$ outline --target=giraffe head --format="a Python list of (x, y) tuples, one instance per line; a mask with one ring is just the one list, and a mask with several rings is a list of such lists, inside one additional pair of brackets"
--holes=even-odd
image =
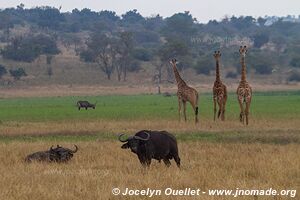
[(177, 63), (177, 61), (174, 57), (170, 62), (170, 64), (176, 65)]
[(247, 52), (247, 47), (245, 46), (240, 46), (239, 52), (242, 57), (245, 57)]
[(213, 55), (216, 60), (219, 60), (221, 56), (221, 52), (219, 51), (215, 51)]

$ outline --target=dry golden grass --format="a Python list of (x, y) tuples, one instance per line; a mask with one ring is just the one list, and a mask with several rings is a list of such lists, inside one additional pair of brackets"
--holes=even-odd
[(122, 120), (92, 120), (86, 121), (74, 120), (55, 122), (2, 122), (0, 125), (0, 131), (1, 135), (36, 135), (59, 134), (82, 134), (84, 133), (88, 134), (101, 132), (114, 133), (122, 132), (133, 133), (137, 130), (145, 129), (154, 130), (167, 130), (174, 133), (187, 133), (203, 131), (204, 132), (228, 132), (232, 131), (237, 132), (260, 132), (258, 133), (269, 131), (283, 132), (300, 131), (300, 119), (257, 119), (251, 119), (251, 125), (246, 127), (237, 120), (228, 120), (224, 122), (219, 121), (215, 122), (210, 119), (200, 119), (200, 124), (195, 125), (191, 119), (186, 123), (180, 123), (176, 120)]
[[(279, 189), (299, 189), (300, 175), (300, 146), (295, 144), (283, 145), (253, 144), (230, 144), (199, 142), (179, 142), (179, 149), (182, 162), (182, 170), (178, 169), (173, 160), (171, 168), (166, 168), (164, 164), (154, 161), (148, 171), (142, 169), (136, 156), (129, 151), (120, 148), (121, 144), (116, 141), (96, 141), (92, 142), (78, 142), (79, 151), (68, 164), (55, 164), (37, 163), (27, 164), (23, 162), (24, 157), (29, 153), (47, 148), (54, 143), (39, 142), (31, 143), (20, 142), (0, 143), (0, 169), (1, 173), (0, 186), (0, 199), (6, 200), (19, 199), (90, 199), (149, 199), (143, 196), (129, 197), (112, 196), (111, 189), (118, 186), (122, 191), (127, 187), (133, 189), (163, 189), (170, 187), (177, 189), (182, 189), (187, 187), (205, 189), (266, 189), (270, 188)], [(150, 199), (195, 199), (195, 197), (177, 197), (157, 196)], [(211, 197), (203, 195), (196, 199), (231, 199), (234, 197)], [(257, 199), (290, 199), (285, 197), (268, 198), (262, 196)], [(239, 197), (235, 199), (256, 199), (253, 197)], [(72, 143), (59, 143), (71, 147)]]

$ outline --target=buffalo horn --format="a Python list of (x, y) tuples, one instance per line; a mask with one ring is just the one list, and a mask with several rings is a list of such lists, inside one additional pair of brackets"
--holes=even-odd
[(122, 136), (126, 134), (123, 133), (118, 135), (120, 136), (118, 138), (120, 142), (124, 142), (123, 143), (128, 141), (128, 139), (124, 140), (121, 139)]
[(137, 139), (145, 141), (149, 140), (150, 136), (151, 135), (147, 132), (144, 132), (147, 134), (147, 138), (144, 139), (144, 138), (138, 136), (134, 136), (135, 139)]
[(79, 150), (78, 149), (77, 145), (73, 145), (75, 146), (75, 150), (70, 152), (75, 153)]

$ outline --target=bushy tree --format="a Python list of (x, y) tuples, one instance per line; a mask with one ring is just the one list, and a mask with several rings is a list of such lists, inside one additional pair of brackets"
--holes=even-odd
[(93, 62), (97, 63), (100, 67), (101, 70), (106, 74), (108, 79), (110, 80), (112, 74), (115, 69), (115, 65), (117, 60), (117, 43), (115, 39), (111, 38), (104, 34), (100, 34), (94, 33), (90, 39), (86, 44), (87, 45), (87, 49), (86, 49), (80, 53), (80, 58), (86, 62)]
[(259, 48), (263, 46), (265, 44), (269, 42), (269, 35), (265, 32), (260, 32), (262, 33), (258, 33), (253, 36), (254, 42), (254, 47)]
[(135, 48), (132, 53), (133, 58), (134, 58), (141, 61), (149, 61), (151, 60), (153, 56), (149, 49), (144, 48), (140, 47), (142, 48)]
[(35, 36), (17, 37), (13, 39), (12, 43), (7, 45), (1, 52), (3, 58), (18, 61), (31, 62), (37, 58), (39, 56), (43, 54), (50, 54), (54, 55), (59, 53), (60, 52), (56, 44), (55, 40), (51, 38), (48, 36), (40, 34), (40, 35)]

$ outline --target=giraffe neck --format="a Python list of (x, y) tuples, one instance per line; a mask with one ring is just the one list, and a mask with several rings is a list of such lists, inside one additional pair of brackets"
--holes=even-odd
[(175, 64), (173, 64), (173, 69), (176, 81), (178, 86), (181, 86), (186, 85), (186, 84), (182, 78), (181, 77), (177, 69)]
[(220, 76), (219, 62), (218, 58), (217, 60), (216, 58), (216, 81), (220, 81), (219, 82), (221, 81)]
[(241, 73), (241, 81), (246, 81), (246, 69), (245, 60), (245, 56), (242, 56), (241, 59), (242, 68)]

